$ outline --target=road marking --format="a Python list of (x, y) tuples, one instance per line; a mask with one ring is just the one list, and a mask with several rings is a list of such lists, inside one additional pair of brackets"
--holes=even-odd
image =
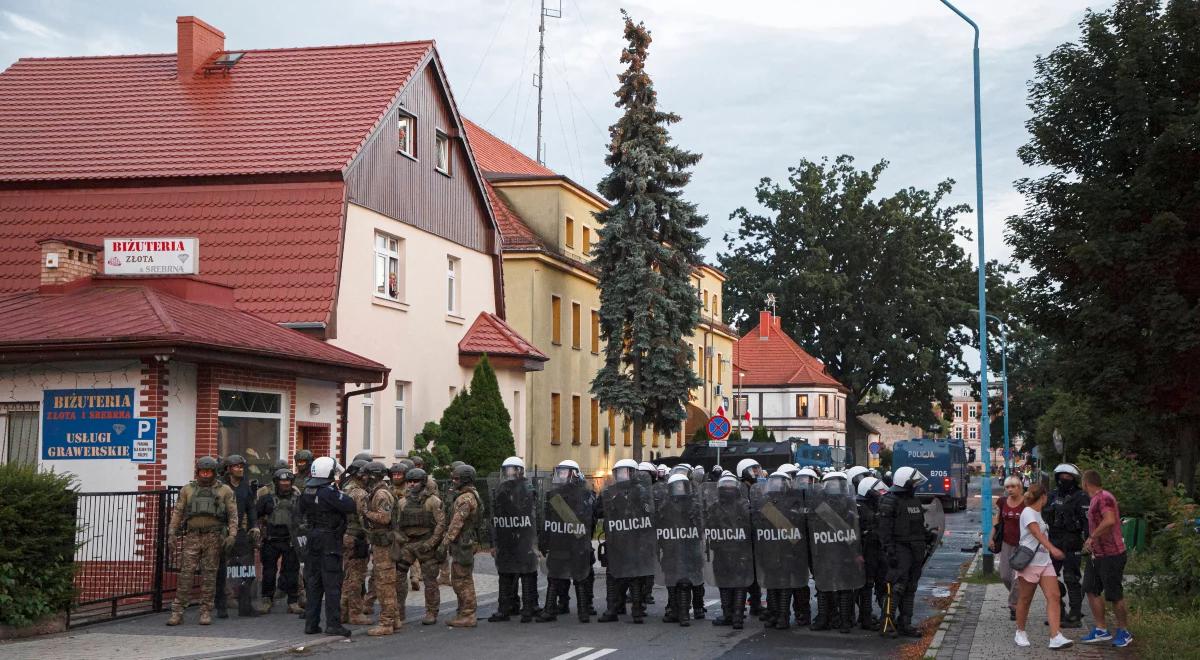
[(614, 648), (605, 648), (597, 651), (586, 656), (580, 658), (577, 660), (596, 660), (596, 659), (607, 655), (613, 653), (618, 650)]
[(720, 599), (713, 599), (708, 601), (707, 601), (703, 604), (706, 608), (714, 605), (720, 602)]
[[(550, 659), (551, 660), (568, 660), (576, 656), (593, 650), (593, 647), (580, 647), (572, 651), (560, 655)], [(585, 660), (581, 658), (580, 660)]]

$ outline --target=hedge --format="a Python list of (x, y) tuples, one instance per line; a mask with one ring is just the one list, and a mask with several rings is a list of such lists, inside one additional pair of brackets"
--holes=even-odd
[(74, 595), (74, 555), (76, 547), (78, 485), (72, 475), (38, 471), (35, 467), (7, 464), (0, 466), (0, 597), (0, 625), (24, 626), (67, 609)]

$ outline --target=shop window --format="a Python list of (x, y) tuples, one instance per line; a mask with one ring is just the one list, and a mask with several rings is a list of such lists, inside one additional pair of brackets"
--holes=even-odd
[(436, 161), (435, 166), (438, 171), (448, 176), (452, 175), (451, 162), (451, 155), (448, 135), (441, 131), (437, 131), (435, 139), (436, 157)]
[(798, 394), (796, 397), (796, 418), (807, 418), (809, 415), (809, 396), (806, 394)]
[(265, 392), (221, 389), (219, 393), (218, 420), (219, 424), (218, 453), (222, 456), (237, 454), (243, 456), (247, 462), (246, 478), (265, 483), (270, 481), (274, 462), (280, 458), (284, 442), (283, 431), (282, 394)]
[(26, 404), (10, 404), (14, 407), (28, 407), (30, 410), (16, 410), (0, 407), (0, 426), (3, 430), (4, 445), (0, 463), (30, 466), (36, 466), (38, 458), (39, 413), (37, 402)]
[(578, 350), (581, 346), (581, 307), (579, 303), (573, 303), (571, 312), (572, 332), (572, 348)]
[(374, 277), (375, 288), (374, 295), (391, 300), (400, 301), (404, 300), (404, 283), (403, 258), (404, 240), (380, 232), (376, 232), (374, 252), (375, 256)]

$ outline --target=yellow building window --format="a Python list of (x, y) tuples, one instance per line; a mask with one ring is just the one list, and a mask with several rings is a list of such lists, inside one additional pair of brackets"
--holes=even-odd
[(818, 416), (823, 418), (828, 417), (829, 411), (828, 407), (829, 399), (827, 395), (819, 395), (819, 405)]
[(581, 308), (579, 303), (572, 303), (572, 348), (578, 350), (581, 345)]
[(590, 314), (591, 326), (591, 351), (594, 355), (599, 353), (600, 335), (600, 320), (598, 310), (591, 310)]
[(796, 397), (796, 418), (807, 418), (809, 415), (809, 398), (807, 394), (798, 394)]
[(626, 448), (632, 446), (631, 423), (626, 418), (623, 425), (623, 443)]
[(560, 407), (560, 393), (551, 393), (551, 445), (560, 445), (561, 416)]
[(705, 358), (704, 353), (704, 346), (698, 346), (697, 349), (697, 364), (696, 362), (697, 375), (703, 378), (705, 372), (704, 365)]
[(581, 443), (580, 436), (580, 425), (581, 403), (581, 397), (577, 395), (572, 395), (572, 444), (577, 446)]
[(590, 256), (591, 252), (592, 239), (591, 234), (591, 229), (585, 226), (582, 229), (582, 251), (584, 255)]
[(720, 313), (718, 305), (718, 295), (714, 294), (711, 301), (711, 306), (712, 316), (720, 320)]
[(704, 290), (702, 299), (703, 301), (703, 309), (708, 311), (709, 307), (709, 294), (708, 290)]
[(565, 220), (565, 245), (569, 248), (575, 248), (575, 243), (574, 237), (575, 231), (575, 220), (568, 215)]
[(720, 353), (718, 353), (716, 358), (717, 368), (717, 377), (715, 382), (720, 385), (723, 381), (723, 366), (722, 357)]
[(655, 429), (651, 433), (652, 437), (652, 441), (651, 448), (659, 448), (659, 437), (660, 433)]
[(558, 296), (552, 296), (552, 344), (561, 345), (561, 298)]
[(608, 413), (608, 421), (607, 425), (608, 431), (608, 442), (610, 446), (615, 443), (616, 433), (615, 435), (616, 427), (616, 418), (615, 411), (609, 408)]
[(590, 427), (590, 446), (599, 446), (599, 420), (600, 416), (599, 401), (595, 398), (590, 398), (590, 417), (589, 421)]

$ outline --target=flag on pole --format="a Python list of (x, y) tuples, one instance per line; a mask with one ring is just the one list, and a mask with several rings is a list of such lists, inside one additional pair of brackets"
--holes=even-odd
[(716, 413), (718, 417), (719, 416), (725, 416), (725, 411), (722, 405), (719, 405)]

